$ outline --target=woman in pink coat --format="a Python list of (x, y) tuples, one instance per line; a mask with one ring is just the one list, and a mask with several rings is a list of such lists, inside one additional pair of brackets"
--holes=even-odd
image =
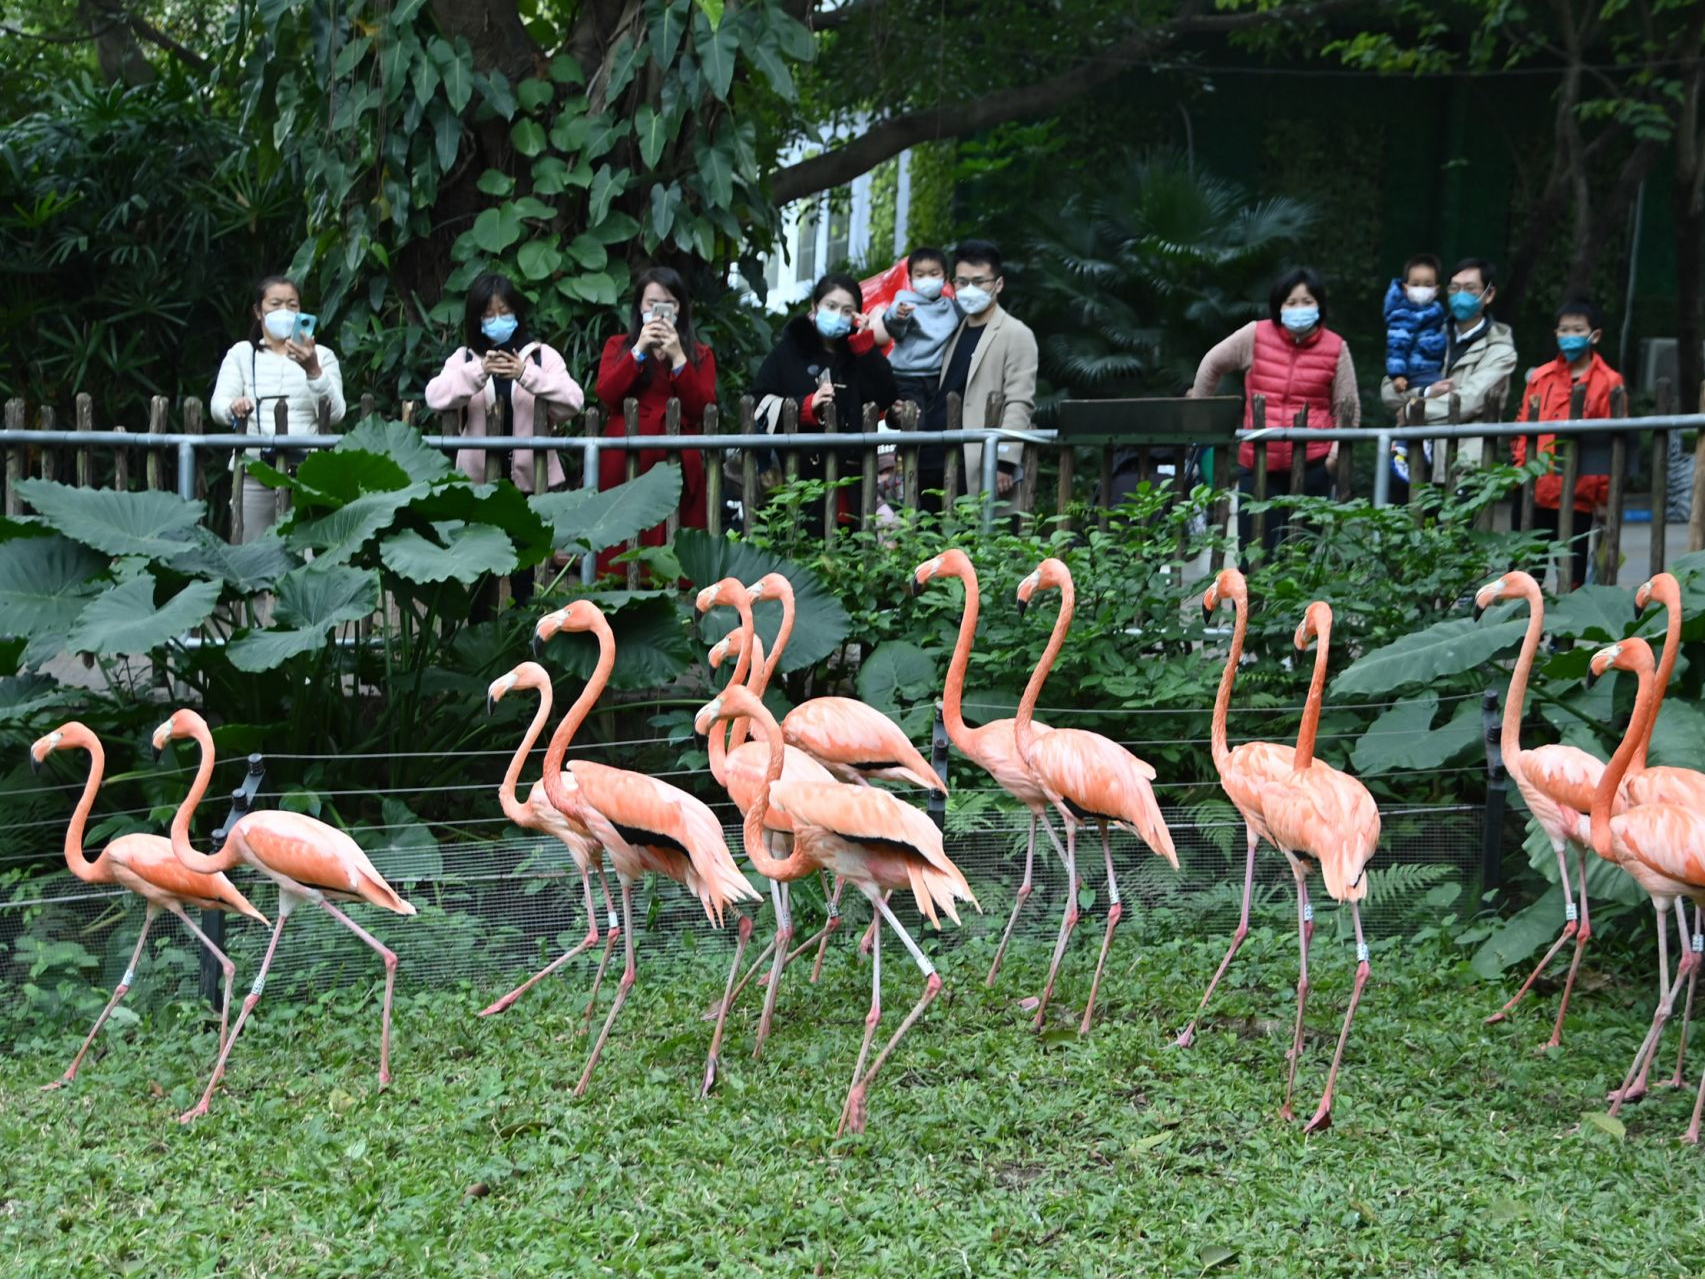
[[(463, 436), (543, 435), (549, 425), (561, 422), (581, 411), (585, 394), (569, 374), (562, 356), (549, 345), (534, 339), (526, 327), (526, 301), (505, 276), (489, 272), (474, 280), (466, 300), (465, 344), (452, 353), (440, 374), (428, 383), (424, 396), (432, 411), (461, 410)], [(533, 455), (529, 450), (510, 453), (508, 472), (514, 484), (525, 494), (533, 491)], [(457, 451), (457, 466), (474, 481), (485, 480), (486, 452), (468, 449)], [(553, 452), (548, 463), (548, 487), (555, 488), (564, 482), (561, 456)], [(535, 423), (536, 406), (544, 409), (544, 421)]]
[[(547, 344), (533, 339), (526, 327), (526, 301), (505, 276), (487, 272), (470, 285), (465, 312), (465, 343), (450, 356), (441, 373), (427, 384), (425, 398), (432, 411), (460, 410), (463, 436), (530, 436), (547, 434), (550, 425), (564, 421), (581, 410), (585, 399), (581, 387), (569, 376), (563, 357)], [(533, 452), (517, 451), (506, 455), (508, 474), (518, 489), (529, 494), (533, 491)], [(472, 479), (482, 483), (487, 473), (485, 451), (468, 449), (457, 451), (457, 466)], [(477, 622), (490, 618), (494, 602), (491, 581), (476, 587), (469, 620)], [(527, 567), (510, 576), (512, 599), (519, 605), (533, 597), (533, 569)], [(547, 487), (559, 487), (565, 479), (560, 455), (553, 451), (548, 460)], [(543, 409), (542, 420), (535, 421), (535, 409)]]

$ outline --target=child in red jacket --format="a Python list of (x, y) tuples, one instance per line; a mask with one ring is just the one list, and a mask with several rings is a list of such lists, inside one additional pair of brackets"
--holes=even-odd
[[(1577, 385), (1585, 385), (1584, 419), (1612, 418), (1611, 392), (1625, 384), (1622, 375), (1610, 367), (1595, 349), (1602, 336), (1603, 320), (1599, 309), (1592, 302), (1578, 299), (1566, 302), (1556, 313), (1557, 358), (1533, 371), (1528, 379), (1517, 418), (1519, 422), (1569, 421), (1572, 392)], [(1584, 583), (1587, 562), (1586, 539), (1608, 501), (1608, 475), (1582, 475), (1577, 478), (1573, 510), (1588, 517), (1569, 551), (1571, 582), (1576, 588)], [(1553, 471), (1536, 479), (1534, 498), (1534, 528), (1549, 531), (1554, 538), (1558, 532), (1563, 479), (1560, 472)], [(1526, 439), (1519, 436), (1512, 439), (1512, 456), (1518, 467), (1526, 461)], [(1537, 445), (1541, 454), (1554, 453), (1555, 435), (1539, 435)], [(1538, 414), (1532, 414), (1533, 400), (1538, 400)]]

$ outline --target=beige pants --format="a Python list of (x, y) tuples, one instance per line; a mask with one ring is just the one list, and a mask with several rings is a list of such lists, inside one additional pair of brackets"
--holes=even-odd
[(243, 486), (241, 506), (242, 514), (242, 535), (240, 541), (246, 543), (258, 540), (278, 519), (279, 493), (250, 478), (240, 470), (233, 481)]

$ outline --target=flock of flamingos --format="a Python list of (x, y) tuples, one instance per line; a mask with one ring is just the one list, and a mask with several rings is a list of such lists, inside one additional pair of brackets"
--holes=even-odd
[[(583, 1094), (636, 978), (632, 886), (650, 872), (681, 882), (719, 928), (733, 910), (738, 940), (712, 1037), (702, 1091), (713, 1088), (725, 1023), (743, 986), (769, 961), (756, 1052), (769, 1034), (784, 965), (815, 946), (820, 967), (846, 883), (870, 901), (871, 1007), (837, 1131), (863, 1129), (867, 1094), (880, 1069), (943, 987), (936, 968), (889, 906), (889, 895), (904, 890), (932, 925), (976, 899), (928, 816), (868, 780), (887, 779), (944, 792), (945, 786), (892, 720), (856, 700), (825, 696), (798, 705), (778, 724), (761, 700), (793, 627), (793, 591), (786, 578), (774, 573), (749, 586), (730, 577), (699, 593), (697, 608), (733, 607), (740, 625), (710, 651), (713, 668), (735, 659), (728, 686), (697, 713), (696, 729), (710, 736), (710, 769), (743, 815), (744, 856), (769, 885), (777, 922), (773, 941), (740, 976), (754, 921), (738, 904), (762, 899), (735, 861), (712, 810), (687, 792), (642, 774), (564, 755), (602, 692), (615, 662), (614, 636), (598, 607), (582, 599), (539, 619), (533, 648), (561, 631), (592, 633), (600, 646), (596, 670), (549, 740), (541, 780), (520, 800), (518, 778), (553, 709), (550, 676), (526, 661), (490, 685), (488, 706), (518, 689), (534, 690), (540, 703), (499, 787), (502, 810), (516, 825), (560, 839), (579, 868), (589, 918), (584, 941), (482, 1012), (494, 1015), (574, 955), (605, 944), (584, 1017), (586, 1034), (614, 944), (625, 942), (625, 969), (575, 1092)], [(1575, 950), (1551, 1042), (1555, 1046), (1590, 928), (1586, 895), (1588, 848), (1626, 870), (1651, 897), (1658, 920), (1661, 1001), (1614, 1103), (1638, 1097), (1684, 978), (1691, 991), (1702, 956), (1698, 904), (1705, 904), (1705, 773), (1645, 766), (1647, 743), (1679, 649), (1682, 612), (1677, 580), (1660, 573), (1636, 592), (1637, 609), (1656, 599), (1668, 609), (1667, 643), (1657, 669), (1649, 644), (1635, 637), (1599, 650), (1590, 661), (1592, 680), (1612, 668), (1634, 672), (1639, 694), (1628, 731), (1608, 764), (1567, 745), (1521, 748), (1519, 732), (1527, 680), (1543, 631), (1543, 597), (1532, 576), (1512, 571), (1478, 591), (1476, 613), (1501, 600), (1525, 599), (1530, 617), (1504, 705), (1503, 760), (1558, 855), (1569, 905), (1562, 933), (1516, 996), (1488, 1021), (1504, 1018), (1570, 938)], [(173, 738), (197, 742), (201, 762), (169, 835), (126, 834), (89, 861), (81, 841), (104, 767), (102, 746), (85, 726), (71, 721), (32, 744), (33, 764), (66, 747), (89, 752), (91, 771), (65, 836), (65, 860), (81, 880), (122, 885), (147, 902), (142, 934), (122, 980), (57, 1086), (71, 1083), (101, 1026), (132, 984), (148, 932), (161, 910), (174, 914), (218, 960), (226, 977), (218, 1061), (201, 1099), (180, 1121), (205, 1114), (238, 1037), (259, 999), (288, 916), (301, 905), (319, 906), (379, 954), (387, 968), (378, 1078), (387, 1085), (395, 955), (335, 905), (360, 900), (406, 916), (414, 913), (347, 834), (305, 815), (272, 809), (245, 815), (211, 856), (194, 850), (188, 828), (215, 766), (212, 739), (200, 714), (180, 708), (153, 733), (156, 754)], [(1060, 593), (1052, 634), (1014, 718), (967, 727), (960, 700), (980, 608), (976, 574), (965, 554), (950, 549), (917, 567), (914, 584), (959, 577), (964, 586), (964, 611), (942, 706), (950, 740), (1031, 814), (1024, 875), (987, 979), (993, 986), (1019, 913), (1032, 892), (1038, 826), (1064, 864), (1068, 893), (1034, 1024), (1040, 1029), (1077, 919), (1078, 833), (1088, 825), (1099, 830), (1110, 907), (1080, 1030), (1088, 1030), (1121, 906), (1108, 829), (1121, 826), (1177, 868), (1174, 844), (1152, 790), (1154, 769), (1105, 736), (1035, 722), (1037, 699), (1070, 627), (1075, 591), (1065, 563), (1047, 558), (1019, 585), (1019, 611), (1046, 589)], [(1247, 824), (1247, 860), (1241, 921), (1191, 1023), (1174, 1041), (1182, 1049), (1247, 933), (1257, 845), (1264, 839), (1285, 854), (1296, 879), (1301, 965), (1282, 1116), (1288, 1119), (1302, 1041), (1313, 917), (1307, 882), (1317, 867), (1332, 899), (1348, 904), (1357, 940), (1356, 976), (1324, 1091), (1307, 1131), (1330, 1126), (1335, 1081), (1370, 966), (1358, 911), (1381, 830), (1377, 806), (1362, 783), (1314, 757), (1333, 613), (1325, 602), (1310, 604), (1294, 636), (1298, 651), (1316, 645), (1314, 672), (1296, 744), (1227, 741), (1227, 715), (1248, 625), (1248, 595), (1242, 575), (1226, 568), (1205, 591), (1208, 617), (1229, 601), (1236, 621), (1212, 716), (1212, 753), (1224, 790)], [(268, 923), (225, 874), (246, 864), (278, 885), (277, 919), (257, 978), (229, 1027), (233, 965), (186, 913), (186, 907), (232, 911)], [(923, 992), (872, 1060), (881, 1012), (881, 941), (886, 924), (923, 974)], [(834, 880), (827, 926), (795, 948), (788, 886), (813, 874)], [(767, 658), (753, 626), (753, 603), (779, 599), (784, 619)], [(1671, 983), (1665, 920), (1672, 906), (1683, 946)], [(620, 924), (603, 871), (606, 857), (620, 882)], [(608, 925), (601, 939), (592, 876), (601, 881)], [(1571, 846), (1578, 855), (1579, 909), (1574, 904), (1567, 859)], [(1699, 1140), (1704, 1078), (1685, 1141)], [(1696, 902), (1694, 931), (1688, 932), (1681, 898)]]

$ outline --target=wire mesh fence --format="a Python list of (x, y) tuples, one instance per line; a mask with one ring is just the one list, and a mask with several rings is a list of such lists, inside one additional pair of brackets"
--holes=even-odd
[[(483, 817), (461, 822), (364, 829), (362, 838), (380, 872), (420, 909), (408, 920), (357, 906), (354, 914), (400, 956), (399, 987), (420, 989), (468, 981), (488, 989), (513, 980), (584, 938), (587, 924), (584, 890), (566, 850), (556, 842)], [(121, 889), (87, 885), (63, 871), (32, 882), (29, 898), (0, 905), (0, 991), (9, 1000), (27, 987), (39, 1009), (51, 1005), (41, 988), (71, 979), (106, 988), (118, 982), (142, 924), (142, 903)], [(1163, 806), (1181, 862), (1177, 872), (1127, 834), (1114, 832), (1111, 848), (1130, 935), (1158, 914), (1169, 928), (1204, 935), (1229, 934), (1237, 922), (1244, 869), (1244, 831), (1235, 811), (1220, 798), (1186, 806)], [(1448, 909), (1463, 911), (1476, 900), (1481, 853), (1482, 807), (1462, 804), (1385, 808), (1381, 843), (1362, 916), (1371, 938), (1410, 931)], [(937, 952), (951, 981), (954, 953), (972, 940), (999, 937), (1022, 877), (1029, 820), (1024, 812), (986, 809), (975, 812), (975, 830), (948, 830), (945, 849), (966, 875), (983, 908), (937, 934), (921, 925), (905, 893), (892, 903), (903, 922)], [(299, 993), (377, 981), (382, 971), (371, 951), (323, 912), (303, 910), (284, 932), (269, 988)], [(711, 926), (699, 904), (674, 883), (654, 878), (635, 889), (635, 920), (641, 954), (681, 961), (700, 951), (712, 951), (725, 963), (734, 930)], [(164, 916), (140, 970), (133, 1005), (192, 995), (197, 991), (201, 947)], [(1053, 936), (1065, 898), (1064, 869), (1045, 837), (1038, 834), (1033, 895), (1014, 936)], [(1252, 920), (1282, 928), (1295, 925), (1291, 874), (1282, 858), (1265, 846), (1258, 856)], [(1105, 870), (1097, 836), (1087, 831), (1079, 842), (1080, 904), (1094, 917), (1105, 909)], [(243, 983), (254, 975), (268, 932), (252, 921), (230, 918), (224, 940)], [(823, 919), (824, 891), (810, 878), (793, 887), (795, 923), (800, 939)], [(851, 892), (837, 946), (852, 946), (870, 912)], [(271, 917), (276, 895), (256, 877), (238, 872), (239, 885)], [(1333, 909), (1316, 879), (1312, 898), (1328, 937), (1332, 935)], [(741, 837), (733, 807), (724, 801), (718, 811), (737, 856)], [(767, 904), (758, 911), (759, 933), (770, 925)], [(605, 905), (594, 879), (600, 928)], [(469, 839), (470, 829), (497, 837)]]

